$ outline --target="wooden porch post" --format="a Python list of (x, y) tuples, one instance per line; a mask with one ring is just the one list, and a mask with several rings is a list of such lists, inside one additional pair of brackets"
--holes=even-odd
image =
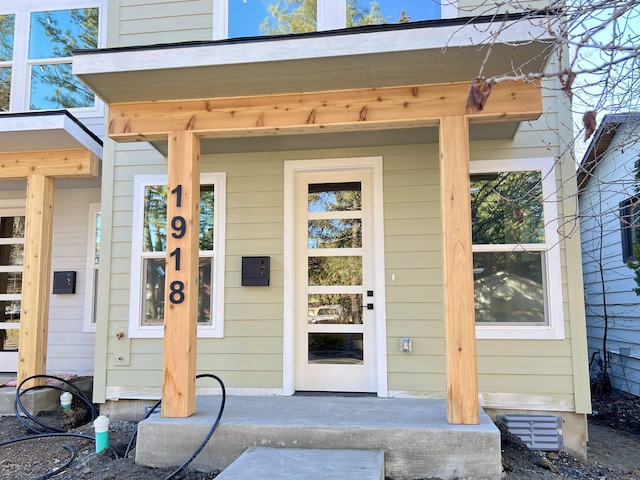
[[(24, 260), (19, 348), (18, 359), (18, 384), (30, 376), (46, 374), (46, 361), (48, 326), (51, 251), (52, 243), (52, 226), (54, 191), (54, 178), (34, 173), (27, 178), (26, 222), (25, 231)], [(25, 387), (44, 384), (43, 379), (38, 379), (28, 383)]]
[(170, 132), (168, 143), (167, 244), (167, 254), (164, 321), (164, 353), (163, 358), (162, 413), (163, 417), (187, 417), (195, 413), (195, 389), (198, 285), (200, 170), (200, 139), (189, 131)]
[(447, 391), (447, 417), (450, 424), (479, 424), (479, 417), (473, 273), (470, 196), (468, 120), (466, 116), (442, 116), (440, 123), (440, 172), (443, 258), (444, 298)]

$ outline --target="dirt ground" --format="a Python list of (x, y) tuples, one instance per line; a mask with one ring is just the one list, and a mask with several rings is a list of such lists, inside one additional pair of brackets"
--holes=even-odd
[[(590, 416), (589, 465), (584, 465), (567, 454), (550, 452), (545, 453), (530, 451), (517, 439), (501, 428), (502, 434), (503, 480), (546, 480), (569, 479), (625, 480), (640, 479), (640, 398), (631, 398), (612, 394), (594, 402), (594, 414)], [(135, 429), (135, 423), (118, 421), (110, 425), (109, 436), (112, 449), (96, 454), (94, 443), (89, 439), (69, 437), (52, 437), (26, 440), (3, 445), (6, 441), (29, 435), (28, 430), (13, 416), (0, 417), (0, 479), (20, 480), (24, 479), (51, 478), (105, 480), (118, 479), (144, 480), (165, 479), (173, 473), (173, 469), (152, 469), (136, 465), (132, 458), (123, 458), (128, 444)], [(77, 433), (94, 436), (92, 423), (86, 423), (86, 411), (74, 404), (75, 416), (64, 415), (61, 410), (39, 416), (41, 423)], [(215, 478), (217, 472), (206, 473), (190, 471), (183, 471), (171, 478), (190, 480), (202, 480)], [(73, 451), (73, 460), (66, 466), (71, 455)], [(211, 441), (215, 443), (215, 434)]]

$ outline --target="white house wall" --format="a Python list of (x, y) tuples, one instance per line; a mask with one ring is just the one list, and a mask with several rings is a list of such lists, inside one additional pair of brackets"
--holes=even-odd
[[(100, 203), (100, 188), (57, 188), (54, 197), (54, 205), (51, 271), (73, 271), (77, 273), (76, 294), (55, 295), (51, 294), (49, 309), (49, 331), (46, 369), (48, 373), (62, 373), (67, 372), (80, 375), (93, 374), (95, 333), (85, 331), (85, 293), (87, 285), (86, 265), (87, 261), (87, 245), (89, 222), (89, 203)], [(11, 182), (12, 189), (0, 188), (0, 207), (24, 207), (26, 191), (22, 186), (26, 182)], [(52, 273), (49, 291), (52, 291), (53, 277)]]
[[(640, 299), (632, 290), (638, 286), (633, 279), (633, 272), (623, 263), (619, 211), (619, 203), (634, 195), (634, 163), (640, 154), (639, 145), (629, 145), (629, 132), (637, 131), (638, 125), (627, 125), (619, 128), (607, 152), (599, 162), (580, 198), (581, 234), (583, 245), (583, 264), (588, 341), (590, 356), (597, 351), (603, 357), (604, 305), (606, 301), (609, 323), (607, 347), (611, 367), (612, 383), (615, 388), (640, 394), (640, 377), (638, 373), (640, 352), (637, 347), (640, 343), (640, 327), (637, 322), (640, 315)], [(590, 369), (593, 376), (599, 373), (598, 356)]]

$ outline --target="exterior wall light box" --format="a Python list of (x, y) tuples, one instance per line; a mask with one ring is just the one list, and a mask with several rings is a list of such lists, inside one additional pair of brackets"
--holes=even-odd
[(270, 257), (266, 256), (258, 256), (256, 257), (242, 257), (242, 279), (241, 286), (269, 286), (270, 276)]
[(60, 271), (58, 272), (54, 272), (53, 279), (53, 294), (75, 294), (76, 284), (76, 271)]

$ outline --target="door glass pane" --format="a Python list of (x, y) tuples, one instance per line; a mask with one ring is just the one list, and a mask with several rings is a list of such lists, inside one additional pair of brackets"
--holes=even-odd
[(24, 246), (20, 244), (13, 244), (9, 245), (0, 245), (0, 266), (18, 266), (23, 265), (24, 251)]
[(490, 174), (471, 175), (471, 184), (472, 233), (474, 244), (505, 244), (528, 243), (544, 243), (544, 219), (542, 189), (542, 176), (540, 171), (519, 171)]
[[(144, 265), (143, 269), (145, 290), (144, 294), (143, 315), (145, 325), (159, 325), (164, 323), (165, 279), (165, 269), (166, 261), (164, 257), (162, 258), (147, 258), (143, 260)], [(211, 313), (212, 269), (212, 258), (199, 258), (199, 265), (198, 319), (198, 324), (210, 324), (212, 320)]]
[(228, 27), (229, 37), (245, 37), (309, 32), (317, 30), (317, 13), (316, 0), (228, 0)]
[(0, 217), (0, 238), (24, 238), (25, 218), (24, 216), (9, 216), (5, 217)]
[(543, 270), (542, 264), (543, 256), (542, 252), (475, 252), (473, 256), (476, 323), (490, 323), (545, 324), (545, 312)]
[(361, 211), (362, 203), (361, 186), (360, 182), (349, 182), (347, 183), (335, 183), (309, 184), (308, 201), (308, 212), (314, 212)]
[(308, 225), (308, 248), (358, 248), (362, 247), (362, 223), (361, 219), (328, 219), (324, 220), (309, 220)]
[(308, 286), (314, 286), (349, 285), (362, 285), (362, 257), (358, 256), (332, 256), (330, 257), (309, 257), (308, 262)]
[[(20, 321), (20, 300), (15, 300), (13, 301), (0, 301), (0, 323), (18, 324)], [(19, 329), (17, 328), (5, 329), (0, 326), (0, 351), (18, 351), (19, 333)]]
[(10, 99), (11, 77), (11, 68), (6, 67), (2, 69), (0, 66), (0, 111), (9, 111), (10, 105)]
[(363, 324), (362, 309), (362, 294), (313, 294), (308, 296), (308, 324)]
[(0, 272), (0, 294), (20, 294), (22, 290), (22, 272)]
[(339, 333), (308, 333), (308, 340), (309, 347), (308, 356), (308, 362), (311, 364), (363, 364), (364, 355), (363, 348), (363, 335), (360, 333), (351, 334)]
[(41, 12), (33, 12), (31, 15), (29, 43), (29, 59), (37, 59), (64, 57), (70, 57), (73, 49), (95, 49), (98, 45), (98, 8), (84, 8), (82, 9), (60, 10)]
[(11, 61), (13, 58), (14, 33), (15, 27), (15, 15), (0, 15), (0, 62)]
[(363, 25), (381, 24), (388, 23), (405, 23), (423, 20), (436, 19), (441, 18), (440, 8), (441, 2), (419, 0), (347, 0), (347, 26), (351, 27)]

